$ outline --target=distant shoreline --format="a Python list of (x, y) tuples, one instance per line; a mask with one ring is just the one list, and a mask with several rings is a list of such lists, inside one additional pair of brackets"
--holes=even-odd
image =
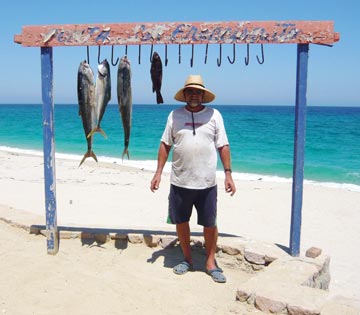
[[(98, 156), (98, 161), (102, 163), (111, 164), (116, 164), (131, 167), (138, 169), (155, 172), (157, 160), (130, 160), (112, 157), (102, 156)], [(233, 172), (233, 178), (238, 180), (251, 181), (260, 181), (278, 183), (291, 183), (293, 178), (288, 178), (258, 174), (245, 173)], [(304, 179), (304, 183), (319, 186), (343, 189), (351, 191), (360, 192), (360, 185), (349, 184), (345, 183), (323, 182)], [(31, 150), (1, 146), (0, 147), (0, 151), (11, 153), (38, 156), (43, 156), (43, 152), (38, 150)], [(81, 161), (82, 155), (74, 154), (56, 153), (56, 158), (67, 160), (71, 160), (75, 162)], [(164, 168), (164, 173), (170, 173), (171, 165), (168, 160)], [(223, 171), (217, 171), (218, 180), (224, 178)]]

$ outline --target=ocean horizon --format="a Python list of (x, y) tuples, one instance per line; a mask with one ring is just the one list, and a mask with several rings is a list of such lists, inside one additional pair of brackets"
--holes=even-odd
[[(292, 182), (295, 106), (249, 105), (210, 105), (222, 113), (230, 144), (234, 178), (248, 180), (281, 181)], [(305, 182), (360, 191), (360, 129), (360, 107), (307, 106), (304, 175)], [(117, 104), (109, 104), (107, 108), (101, 125), (107, 135), (107, 140), (101, 134), (95, 134), (93, 148), (99, 162), (117, 163), (154, 171), (156, 167), (159, 143), (169, 112), (182, 105), (159, 105), (137, 104), (133, 105), (133, 115), (129, 149), (131, 160), (121, 159), (124, 145), (124, 133)], [(43, 155), (42, 104), (0, 104), (0, 150), (39, 155)], [(55, 141), (56, 157), (72, 159), (79, 163), (87, 149), (87, 145), (77, 104), (55, 104)], [(222, 168), (219, 160), (218, 173), (222, 177)], [(166, 164), (165, 172), (170, 171), (170, 163)]]

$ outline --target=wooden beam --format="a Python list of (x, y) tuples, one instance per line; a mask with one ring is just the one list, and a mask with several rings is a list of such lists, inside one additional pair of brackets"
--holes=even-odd
[(14, 36), (14, 42), (29, 47), (76, 46), (121, 45), (162, 44), (254, 44), (321, 44), (330, 45), (340, 40), (340, 34), (334, 31), (334, 23), (330, 21), (237, 21), (233, 22), (173, 22), (139, 23), (93, 24), (76, 24), (29, 26), (23, 26), (22, 33)]

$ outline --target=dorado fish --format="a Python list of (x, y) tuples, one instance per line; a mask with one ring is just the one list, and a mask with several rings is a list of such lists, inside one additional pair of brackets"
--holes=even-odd
[(150, 71), (152, 83), (152, 87), (153, 93), (156, 92), (156, 96), (157, 104), (159, 104), (164, 103), (163, 98), (161, 94), (162, 76), (162, 62), (160, 57), (157, 52), (154, 52), (151, 61), (151, 67)]
[(84, 131), (87, 142), (88, 149), (80, 163), (79, 166), (84, 162), (86, 158), (91, 157), (97, 162), (97, 158), (95, 154), (92, 150), (93, 136), (88, 137), (88, 136), (92, 129), (96, 127), (95, 118), (95, 104), (94, 102), (95, 98), (94, 75), (92, 70), (90, 66), (86, 61), (82, 61), (79, 66), (78, 71), (77, 85), (77, 89), (79, 109), (79, 114), (81, 117)]
[(132, 118), (132, 102), (131, 79), (131, 73), (130, 62), (126, 56), (121, 58), (119, 63), (117, 77), (117, 93), (119, 110), (121, 115), (124, 132), (124, 148), (122, 156), (122, 159), (126, 153), (129, 160), (129, 153), (128, 149), (130, 137), (131, 124)]
[(107, 60), (105, 58), (98, 66), (98, 70), (95, 88), (95, 101), (96, 123), (96, 127), (89, 133), (88, 137), (92, 136), (96, 132), (100, 132), (106, 139), (106, 134), (102, 129), (100, 125), (106, 109), (107, 105), (111, 98), (111, 87), (110, 68)]

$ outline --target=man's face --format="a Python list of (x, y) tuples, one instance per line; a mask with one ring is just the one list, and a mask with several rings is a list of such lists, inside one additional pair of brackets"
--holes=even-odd
[(202, 103), (203, 95), (203, 91), (199, 89), (191, 88), (186, 88), (184, 91), (185, 99), (187, 104), (192, 107), (195, 107), (201, 104)]

